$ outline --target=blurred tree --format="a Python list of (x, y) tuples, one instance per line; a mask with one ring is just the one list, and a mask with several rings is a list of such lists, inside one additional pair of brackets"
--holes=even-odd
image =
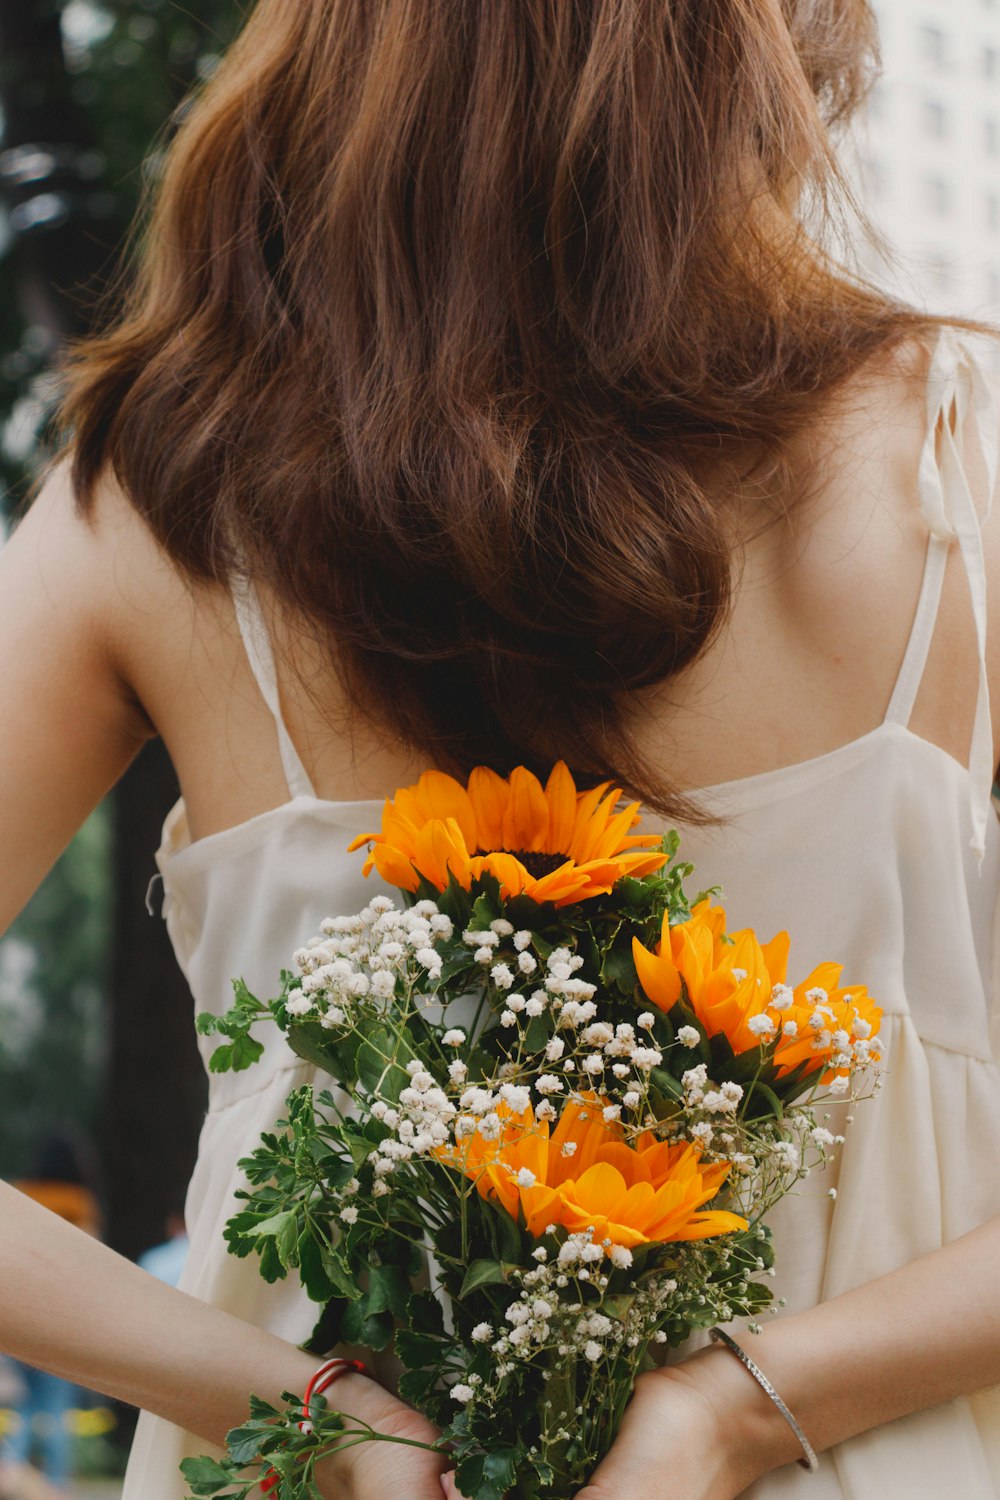
[[(194, 85), (208, 76), (238, 25), (243, 8), (234, 0), (199, 0), (197, 15), (173, 0), (0, 0), (0, 102), (3, 112), (0, 190), (0, 474), (8, 513), (24, 495), (45, 458), (44, 437), (55, 389), (51, 372), (66, 339), (87, 331), (119, 260), (123, 243), (176, 112)], [(19, 1171), (32, 1138), (56, 1111), (68, 1121), (88, 1126), (101, 1116), (110, 1240), (131, 1255), (155, 1241), (189, 1174), (201, 1118), (204, 1083), (193, 1040), (191, 999), (173, 961), (162, 923), (149, 920), (143, 901), (161, 821), (177, 791), (167, 758), (158, 744), (144, 751), (114, 794), (111, 818), (102, 809), (68, 851), (0, 948), (0, 1025), (18, 1011), (20, 1035), (0, 1066), (0, 1082), (20, 1107), (0, 1138), (0, 1172)], [(101, 1109), (94, 1082), (104, 1062), (108, 1086)], [(110, 1025), (104, 1025), (98, 997), (110, 984)]]

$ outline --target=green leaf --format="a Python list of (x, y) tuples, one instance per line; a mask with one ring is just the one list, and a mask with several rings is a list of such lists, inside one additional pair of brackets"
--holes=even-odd
[(472, 1291), (481, 1286), (490, 1284), (501, 1283), (505, 1281), (505, 1267), (497, 1261), (485, 1259), (480, 1259), (472, 1262), (467, 1269), (459, 1294), (460, 1299), (464, 1298)]
[(363, 1294), (353, 1273), (337, 1251), (329, 1249), (324, 1255), (324, 1271), (335, 1288), (349, 1301), (357, 1301)]
[(182, 1460), (180, 1468), (188, 1487), (199, 1497), (216, 1495), (221, 1486), (230, 1486), (233, 1482), (232, 1471), (225, 1468), (214, 1459), (206, 1457), (195, 1457)]
[(262, 1441), (275, 1436), (274, 1430), (268, 1423), (252, 1421), (229, 1432), (226, 1437), (226, 1450), (228, 1458), (235, 1464), (245, 1466), (253, 1462), (260, 1453)]
[(318, 1022), (302, 1021), (290, 1026), (287, 1035), (288, 1045), (295, 1055), (312, 1064), (325, 1074), (333, 1073), (334, 1049), (331, 1043), (331, 1034), (323, 1029)]
[(517, 1475), (517, 1463), (523, 1456), (523, 1450), (518, 1448), (503, 1448), (494, 1450), (486, 1455), (484, 1465), (484, 1478), (495, 1486), (500, 1497), (515, 1483)]
[(234, 994), (234, 1009), (259, 1011), (261, 1007), (259, 1000), (250, 992), (243, 978), (234, 978), (232, 982)]
[(345, 1341), (360, 1344), (377, 1352), (386, 1348), (392, 1336), (393, 1328), (393, 1317), (387, 1310), (368, 1316), (365, 1299), (361, 1298), (357, 1301), (349, 1303), (344, 1314), (342, 1328)]
[(650, 1083), (659, 1093), (672, 1100), (679, 1101), (683, 1099), (683, 1088), (680, 1082), (664, 1069), (660, 1068), (653, 1068), (650, 1074)]
[(246, 1070), (260, 1059), (265, 1049), (263, 1044), (246, 1034), (242, 1034), (232, 1043), (230, 1064), (231, 1070), (235, 1072)]
[(259, 1238), (273, 1239), (279, 1259), (284, 1266), (293, 1265), (298, 1235), (298, 1216), (295, 1210), (289, 1209), (262, 1221), (255, 1226), (254, 1234)]
[(445, 1337), (416, 1332), (404, 1328), (396, 1330), (394, 1343), (395, 1353), (402, 1363), (410, 1370), (427, 1369), (438, 1370), (448, 1351), (449, 1346)]
[(410, 1082), (404, 1066), (411, 1060), (412, 1052), (402, 1041), (398, 1034), (385, 1027), (376, 1027), (358, 1048), (356, 1063), (358, 1080), (369, 1094), (376, 1094), (387, 1102), (396, 1103), (403, 1088)]
[(522, 1234), (517, 1222), (503, 1209), (490, 1207), (483, 1203), (483, 1208), (486, 1218), (487, 1228), (497, 1261), (520, 1264), (522, 1260)]
[(234, 1048), (232, 1043), (225, 1043), (216, 1048), (209, 1059), (209, 1071), (214, 1074), (227, 1072), (231, 1069)]
[(605, 953), (600, 973), (601, 980), (607, 987), (616, 989), (623, 995), (630, 995), (639, 983), (632, 955), (630, 943), (617, 943)]
[(530, 1018), (524, 1033), (523, 1044), (526, 1051), (530, 1053), (537, 1053), (542, 1051), (549, 1039), (551, 1033), (550, 1024), (543, 1015)]
[(423, 1404), (436, 1390), (439, 1378), (436, 1368), (421, 1368), (408, 1370), (400, 1376), (397, 1385), (398, 1393), (401, 1399), (421, 1409)]
[(416, 1333), (421, 1333), (441, 1338), (445, 1336), (442, 1305), (431, 1292), (417, 1292), (409, 1298), (406, 1309), (406, 1317), (410, 1330)]
[[(758, 1079), (752, 1082), (748, 1088), (744, 1101), (744, 1111), (750, 1118), (759, 1119), (762, 1115), (773, 1113), (778, 1122), (782, 1121), (784, 1112), (782, 1104), (776, 1093), (767, 1085)], [(762, 1096), (768, 1107), (764, 1109), (757, 1107), (749, 1107), (755, 1096)]]
[(326, 1303), (334, 1293), (336, 1289), (327, 1274), (326, 1267), (327, 1257), (324, 1244), (319, 1240), (313, 1230), (307, 1226), (300, 1235), (297, 1246), (297, 1257), (301, 1279), (306, 1293), (311, 1300), (318, 1303)]
[(301, 1346), (305, 1352), (319, 1356), (327, 1354), (337, 1343), (341, 1342), (341, 1331), (343, 1316), (347, 1300), (338, 1296), (330, 1299), (322, 1310), (308, 1338)]
[(401, 1320), (405, 1315), (412, 1290), (409, 1279), (401, 1268), (395, 1265), (371, 1266), (369, 1273), (368, 1309), (369, 1315), (388, 1311)]

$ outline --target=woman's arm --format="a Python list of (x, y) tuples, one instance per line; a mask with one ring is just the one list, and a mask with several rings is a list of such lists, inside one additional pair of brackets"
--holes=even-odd
[[(318, 1362), (289, 1343), (163, 1283), (4, 1183), (0, 1185), (0, 1350), (66, 1378), (151, 1411), (216, 1444), (247, 1417), (250, 1391), (279, 1405), (283, 1390), (302, 1394)], [(338, 1500), (440, 1500), (438, 1477), (444, 1465), (435, 1455), (413, 1448), (373, 1442), (326, 1463), (322, 1491)], [(335, 1405), (386, 1434), (431, 1444), (437, 1435), (431, 1425), (368, 1378), (350, 1373), (337, 1383)]]
[(0, 555), (0, 934), (7, 928), (89, 813), (119, 778), (152, 730), (118, 673), (114, 649), (116, 540), (110, 516), (95, 530), (75, 515), (67, 475), (58, 468)]
[[(818, 1452), (873, 1427), (1000, 1382), (1000, 1217), (891, 1273), (801, 1313), (768, 1321), (763, 1334), (738, 1339), (784, 1400)], [(714, 1345), (675, 1366), (642, 1377), (616, 1444), (579, 1500), (608, 1500), (627, 1493), (631, 1500), (653, 1500), (662, 1494), (663, 1474), (670, 1469), (672, 1493), (680, 1500), (731, 1500), (762, 1475), (801, 1456), (801, 1447), (775, 1406), (730, 1351)]]

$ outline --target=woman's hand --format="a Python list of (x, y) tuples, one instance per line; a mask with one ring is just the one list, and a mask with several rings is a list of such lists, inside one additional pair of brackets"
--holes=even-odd
[(666, 1489), (680, 1500), (732, 1500), (784, 1456), (776, 1446), (788, 1441), (772, 1421), (773, 1407), (750, 1376), (726, 1350), (707, 1348), (678, 1365), (641, 1375), (613, 1447), (577, 1500), (617, 1500), (624, 1494), (631, 1500), (661, 1500)]
[[(680, 1364), (640, 1376), (613, 1448), (575, 1500), (662, 1500), (667, 1491), (679, 1500), (733, 1500), (763, 1473), (800, 1455), (800, 1448), (767, 1396), (728, 1351), (714, 1346), (694, 1354)], [(462, 1500), (449, 1473), (441, 1484), (445, 1500)]]
[(316, 1479), (325, 1500), (441, 1500), (441, 1476), (447, 1466), (444, 1457), (407, 1443), (434, 1443), (440, 1434), (428, 1420), (368, 1377), (350, 1375), (330, 1393), (330, 1404), (371, 1425), (376, 1431), (404, 1442), (364, 1441), (317, 1465)]

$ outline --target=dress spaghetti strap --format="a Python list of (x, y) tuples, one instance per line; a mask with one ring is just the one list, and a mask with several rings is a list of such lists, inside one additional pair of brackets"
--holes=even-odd
[(237, 621), (249, 664), (262, 696), (274, 719), (281, 759), (290, 797), (315, 796), (315, 791), (284, 721), (280, 703), (272, 646), (258, 596), (252, 583), (244, 577), (235, 577), (230, 585)]
[[(930, 532), (921, 591), (905, 655), (886, 715), (886, 721), (908, 725), (926, 665), (939, 607), (946, 564), (952, 541), (957, 540), (966, 571), (976, 630), (979, 686), (969, 759), (972, 849), (982, 863), (994, 775), (992, 728), (986, 658), (987, 596), (981, 524), (989, 515), (997, 477), (1000, 433), (996, 402), (977, 357), (949, 328), (940, 329), (927, 380), (927, 427), (918, 470), (918, 499)], [(962, 461), (959, 443), (971, 428), (987, 473), (987, 496), (980, 516)]]

